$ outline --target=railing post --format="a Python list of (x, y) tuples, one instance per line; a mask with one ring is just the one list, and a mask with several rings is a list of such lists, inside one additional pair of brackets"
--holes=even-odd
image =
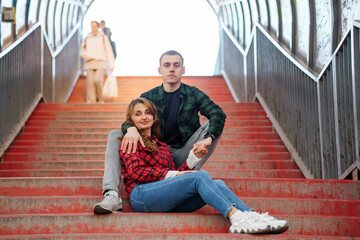
[(334, 117), (335, 121), (334, 125), (335, 129), (336, 154), (338, 175), (338, 179), (341, 175), (341, 163), (340, 148), (340, 144), (339, 125), (338, 104), (337, 91), (337, 63), (336, 56), (335, 53), (332, 57), (332, 69), (333, 89), (334, 109)]
[(359, 99), (360, 101), (360, 96), (357, 96), (357, 88), (360, 83), (360, 80), (357, 81), (355, 80), (360, 78), (359, 70), (360, 66), (360, 59), (359, 55), (360, 51), (359, 46), (360, 42), (359, 37), (359, 32), (360, 34), (359, 28), (354, 25), (352, 26), (351, 37), (351, 60), (352, 64), (351, 69), (352, 67), (352, 91), (353, 97), (354, 125), (355, 137), (356, 159), (360, 161), (359, 137), (358, 114), (357, 109), (358, 111), (358, 104), (360, 104)]

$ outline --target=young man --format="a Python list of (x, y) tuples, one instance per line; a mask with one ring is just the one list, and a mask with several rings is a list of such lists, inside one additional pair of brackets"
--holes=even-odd
[[(226, 116), (223, 110), (216, 104), (204, 93), (195, 87), (181, 83), (181, 78), (185, 71), (183, 58), (180, 53), (172, 50), (164, 53), (160, 58), (160, 65), (157, 72), (162, 75), (163, 81), (162, 85), (142, 94), (141, 96), (151, 101), (156, 105), (158, 112), (162, 134), (160, 141), (164, 142), (169, 146), (176, 167), (180, 166), (187, 158), (190, 151), (194, 146), (194, 153), (197, 157), (203, 159), (195, 166), (197, 170), (201, 168), (214, 151), (223, 130)], [(119, 197), (119, 189), (121, 173), (121, 167), (119, 157), (119, 137), (125, 134), (122, 141), (121, 150), (135, 153), (138, 142), (143, 146), (145, 146), (141, 137), (135, 127), (125, 122), (122, 125), (122, 130), (112, 130), (108, 136), (107, 146), (105, 156), (105, 166), (103, 182), (103, 190), (104, 198), (101, 202), (94, 205), (94, 213), (109, 213), (122, 209), (122, 203)], [(199, 112), (203, 115), (209, 120), (201, 126), (199, 119)]]

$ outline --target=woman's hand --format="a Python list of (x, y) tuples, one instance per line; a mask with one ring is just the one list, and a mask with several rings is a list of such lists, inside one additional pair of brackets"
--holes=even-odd
[(130, 152), (135, 153), (137, 148), (137, 143), (140, 142), (140, 143), (144, 148), (145, 146), (145, 145), (141, 136), (136, 128), (137, 127), (130, 127), (127, 129), (127, 133), (124, 136), (121, 143), (121, 149), (123, 152), (124, 153), (127, 149), (127, 153), (130, 154)]
[(175, 175), (178, 176), (188, 173), (197, 172), (193, 170), (188, 170), (186, 171), (180, 171)]

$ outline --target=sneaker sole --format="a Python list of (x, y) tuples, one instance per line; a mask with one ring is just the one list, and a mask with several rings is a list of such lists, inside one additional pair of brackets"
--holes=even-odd
[(285, 232), (289, 227), (288, 223), (283, 226), (273, 227), (271, 227), (270, 232), (271, 233), (277, 234)]
[(229, 233), (234, 234), (261, 234), (270, 233), (271, 229), (271, 226), (269, 225), (264, 229), (256, 229), (258, 230), (250, 229), (241, 229), (238, 231), (237, 229), (233, 230), (229, 229)]
[(120, 212), (124, 209), (121, 208), (115, 211), (109, 210), (111, 209), (104, 208), (99, 205), (95, 205), (93, 209), (93, 212), (96, 214), (107, 214), (115, 212)]

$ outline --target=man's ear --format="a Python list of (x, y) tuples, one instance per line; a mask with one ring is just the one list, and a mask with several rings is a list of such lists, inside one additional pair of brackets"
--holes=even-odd
[(158, 68), (158, 72), (161, 76), (161, 70), (159, 66)]
[(185, 74), (185, 67), (183, 67), (182, 74)]

